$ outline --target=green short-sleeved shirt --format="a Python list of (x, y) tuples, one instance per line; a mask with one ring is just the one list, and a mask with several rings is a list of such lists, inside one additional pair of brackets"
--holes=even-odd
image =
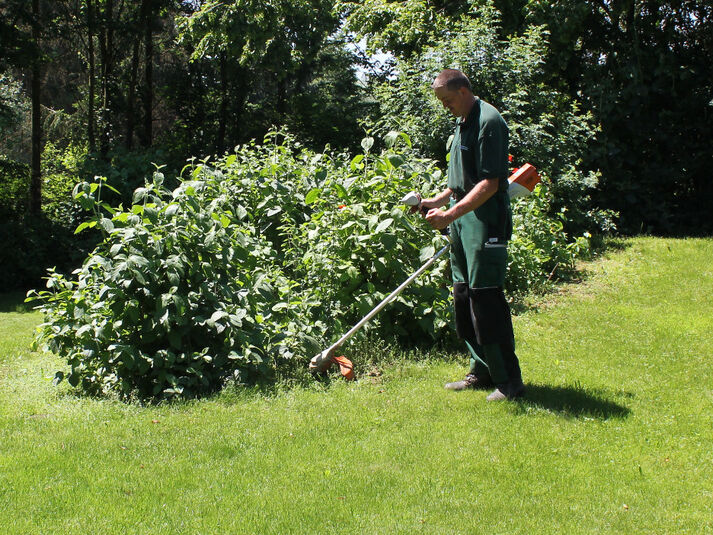
[(457, 121), (450, 149), (450, 159), (448, 167), (448, 186), (458, 199), (467, 193), (476, 184), (484, 179), (499, 178), (499, 191), (475, 211), (476, 220), (484, 225), (484, 233), (490, 238), (509, 239), (511, 228), (511, 211), (507, 192), (508, 186), (508, 127), (500, 114), (493, 106), (477, 98), (466, 120), (461, 119)]

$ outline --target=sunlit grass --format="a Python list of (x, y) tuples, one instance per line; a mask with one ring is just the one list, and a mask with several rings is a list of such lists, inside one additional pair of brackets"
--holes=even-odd
[(519, 403), (487, 404), (484, 391), (447, 393), (441, 385), (464, 374), (465, 361), (432, 353), (404, 362), (379, 355), (389, 344), (373, 343), (345, 349), (360, 367), (361, 380), (259, 391), (230, 388), (215, 397), (195, 402), (149, 406), (78, 397), (65, 386), (55, 387), (50, 382), (61, 361), (28, 350), (32, 332), (41, 317), (16, 305), (22, 301), (16, 295), (0, 301), (0, 507), (3, 533), (225, 534), (230, 533), (509, 533), (713, 533), (713, 391), (712, 356), (713, 240), (638, 239), (586, 266), (585, 283), (570, 286), (515, 320), (519, 352), (528, 389), (527, 397)]

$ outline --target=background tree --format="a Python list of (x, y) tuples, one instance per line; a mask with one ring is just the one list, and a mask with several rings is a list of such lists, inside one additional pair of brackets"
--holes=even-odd
[[(510, 150), (514, 157), (514, 167), (529, 161), (535, 165), (549, 184), (552, 200), (549, 209), (552, 216), (567, 211), (565, 227), (572, 235), (612, 229), (611, 214), (593, 206), (590, 195), (598, 182), (598, 175), (582, 168), (582, 157), (595, 134), (596, 125), (591, 114), (582, 111), (575, 100), (545, 84), (546, 74), (543, 68), (548, 46), (547, 34), (542, 27), (534, 26), (528, 28), (523, 35), (500, 40), (497, 30), (500, 23), (499, 12), (490, 6), (475, 7), (456, 24), (446, 26), (441, 37), (409, 58), (396, 60), (396, 78), (377, 83), (374, 89), (381, 104), (381, 118), (378, 123), (380, 132), (396, 129), (408, 132), (416, 144), (444, 166), (447, 152), (446, 141), (452, 133), (453, 121), (433, 94), (430, 85), (437, 74), (445, 67), (459, 68), (469, 76), (476, 94), (501, 110), (510, 128)], [(443, 184), (434, 184), (435, 189)]]
[[(32, 59), (31, 78), (32, 140), (32, 152), (30, 198), (30, 211), (37, 213), (41, 211), (42, 176), (41, 171), (41, 144), (42, 140), (41, 117), (41, 69), (42, 59), (38, 54)], [(40, 49), (41, 30), (40, 11), (40, 0), (32, 0), (32, 13), (31, 30), (32, 40), (36, 49)]]
[(709, 59), (713, 53), (713, 6), (710, 2), (683, 0), (661, 1), (622, 0), (574, 2), (517, 1), (517, 16), (511, 16), (513, 31), (522, 31), (524, 22), (541, 24), (549, 29), (551, 46), (546, 66), (549, 75), (548, 84), (561, 88), (594, 114), (601, 129), (585, 161), (589, 168), (601, 170), (602, 177), (596, 201), (618, 211), (620, 229), (627, 232), (686, 233), (709, 233), (713, 228), (709, 207), (713, 201), (713, 188), (707, 172), (712, 159), (707, 140), (713, 136), (713, 65)]
[[(476, 0), (473, 7), (494, 7), (502, 14), (498, 25), (489, 29), (500, 40), (514, 36), (525, 37), (532, 27), (542, 26), (549, 36), (542, 83), (568, 96), (593, 115), (600, 129), (583, 158), (584, 168), (601, 173), (602, 178), (593, 197), (597, 203), (617, 211), (620, 230), (630, 233), (645, 231), (661, 233), (706, 233), (713, 230), (707, 207), (713, 202), (713, 188), (706, 172), (711, 160), (706, 140), (712, 137), (713, 64), (709, 60), (713, 51), (713, 4), (701, 1), (588, 0), (581, 2), (530, 0)], [(417, 0), (385, 2), (367, 0), (359, 3), (348, 2), (350, 29), (367, 37), (371, 47), (384, 49), (405, 60), (414, 57), (439, 40), (444, 31), (457, 36), (465, 10), (459, 1), (445, 8)], [(466, 14), (466, 19), (482, 17), (482, 10), (476, 9)]]
[[(356, 70), (358, 59), (345, 48), (346, 37), (338, 33), (339, 18), (332, 0), (276, 0), (269, 2), (240, 1), (229, 3), (212, 1), (203, 3), (200, 10), (179, 21), (182, 43), (191, 54), (191, 68), (202, 73), (212, 72), (212, 76), (198, 80), (191, 74), (195, 87), (190, 97), (181, 93), (175, 96), (180, 106), (196, 105), (197, 100), (202, 100), (201, 109), (216, 126), (212, 129), (216, 136), (213, 144), (219, 154), (227, 147), (261, 136), (273, 125), (291, 125), (308, 139), (323, 144), (330, 141), (339, 146), (356, 145), (361, 136), (356, 120), (361, 111), (369, 108), (363, 101), (363, 89), (357, 85)], [(336, 124), (327, 137), (314, 125), (304, 124), (307, 117), (321, 124), (327, 122), (328, 115)]]
[[(536, 161), (558, 189), (549, 210), (576, 209), (563, 216), (573, 229), (608, 227), (607, 218), (598, 208), (619, 212), (618, 227), (624, 232), (703, 233), (713, 230), (708, 208), (713, 200), (713, 184), (708, 178), (713, 90), (713, 7), (708, 1), (588, 0), (577, 2), (530, 0), (407, 0), (344, 2), (333, 0), (55, 0), (0, 0), (0, 158), (7, 163), (0, 198), (24, 200), (8, 202), (15, 220), (29, 222), (27, 209), (44, 205), (36, 224), (69, 230), (81, 217), (71, 197), (72, 186), (81, 179), (106, 175), (128, 202), (135, 187), (142, 185), (151, 163), (166, 164), (167, 177), (178, 172), (187, 158), (212, 156), (262, 137), (274, 126), (289, 128), (301, 142), (319, 150), (325, 145), (359, 152), (364, 130), (409, 129), (417, 152), (442, 158), (448, 121), (434, 105), (427, 87), (436, 68), (455, 62), (468, 71), (482, 97), (501, 106), (511, 124), (516, 157)], [(388, 59), (379, 66), (354, 44), (364, 38), (370, 52), (382, 50)], [(3, 236), (33, 236), (28, 227), (7, 229)], [(41, 251), (36, 242), (18, 245), (17, 250)], [(21, 258), (15, 265), (33, 265), (33, 259)], [(36, 264), (52, 265), (58, 262), (37, 259)], [(40, 65), (41, 76), (31, 74)]]

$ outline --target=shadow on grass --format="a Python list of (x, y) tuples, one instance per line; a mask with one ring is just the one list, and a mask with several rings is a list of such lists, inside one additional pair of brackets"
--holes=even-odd
[(524, 413), (534, 410), (545, 410), (565, 417), (576, 418), (591, 418), (595, 419), (624, 418), (628, 417), (631, 412), (629, 408), (607, 399), (602, 391), (588, 391), (579, 384), (572, 386), (554, 386), (538, 384), (528, 384), (525, 396), (517, 402), (518, 411)]

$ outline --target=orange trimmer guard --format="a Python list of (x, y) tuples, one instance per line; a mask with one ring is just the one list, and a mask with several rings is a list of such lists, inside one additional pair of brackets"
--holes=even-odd
[(339, 366), (341, 375), (347, 380), (355, 380), (355, 375), (353, 369), (353, 363), (343, 355), (341, 356), (332, 357), (332, 361), (336, 363)]

